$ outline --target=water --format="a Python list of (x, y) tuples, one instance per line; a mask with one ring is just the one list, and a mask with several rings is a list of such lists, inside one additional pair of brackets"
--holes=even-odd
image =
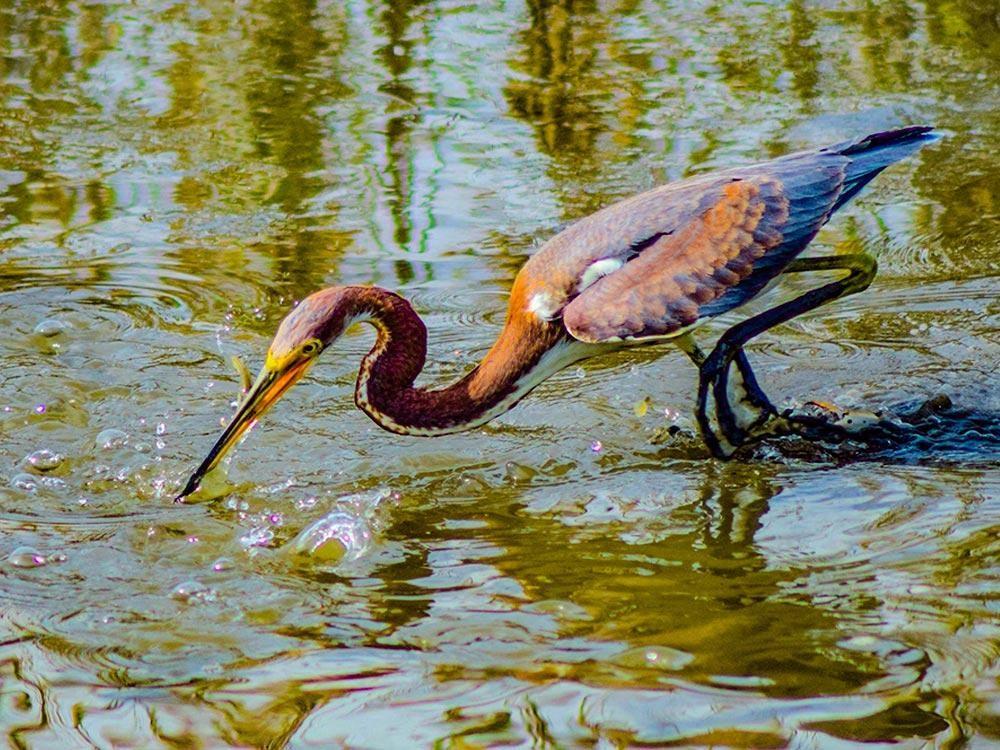
[[(918, 2), (342, 3), (318, 1), (88, 2), (4, 2), (0, 11), (0, 307), (7, 333), (0, 348), (0, 724), (11, 747), (418, 747), (683, 745), (845, 747), (860, 743), (984, 747), (1000, 743), (1000, 516), (997, 264), (1000, 40), (995, 2)], [(216, 435), (241, 387), (231, 356), (258, 367), (271, 334), (293, 300), (329, 283), (378, 283), (407, 295), (429, 323), (433, 381), (453, 379), (484, 353), (503, 321), (507, 291), (519, 265), (555, 230), (610, 201), (666, 180), (908, 123), (935, 123), (947, 138), (885, 174), (817, 238), (816, 252), (871, 251), (881, 264), (873, 287), (763, 336), (750, 354), (778, 402), (818, 400), (909, 414), (924, 438), (882, 451), (771, 444), (746, 461), (712, 462), (692, 432), (693, 370), (676, 351), (638, 350), (569, 368), (492, 426), (432, 441), (385, 434), (352, 406), (353, 376), (371, 333), (347, 336), (242, 444), (229, 470), (234, 491), (212, 502), (179, 506), (170, 501)]]

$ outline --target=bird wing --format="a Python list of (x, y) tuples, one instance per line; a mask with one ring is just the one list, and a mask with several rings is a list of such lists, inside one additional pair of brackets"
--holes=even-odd
[[(573, 337), (588, 343), (670, 336), (678, 333), (703, 318), (717, 315), (742, 304), (759, 292), (804, 248), (827, 219), (843, 185), (847, 159), (835, 153), (810, 152), (751, 167), (734, 170), (656, 190), (605, 210), (622, 216), (610, 216), (589, 230), (597, 239), (566, 253), (576, 281), (566, 286), (565, 304), (561, 309), (562, 323)], [(608, 226), (623, 228), (616, 243), (609, 235)], [(577, 231), (577, 242), (588, 233)]]

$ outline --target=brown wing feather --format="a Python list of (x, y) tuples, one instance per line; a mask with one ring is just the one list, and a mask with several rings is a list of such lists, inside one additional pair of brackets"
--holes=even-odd
[(575, 338), (590, 343), (620, 339), (633, 339), (669, 335), (693, 324), (699, 317), (699, 310), (750, 275), (754, 262), (782, 240), (781, 228), (787, 222), (789, 205), (778, 180), (764, 176), (718, 183), (701, 193), (700, 211), (690, 213), (688, 221), (671, 234), (663, 234), (617, 271), (598, 280), (579, 294), (562, 311), (564, 325)]

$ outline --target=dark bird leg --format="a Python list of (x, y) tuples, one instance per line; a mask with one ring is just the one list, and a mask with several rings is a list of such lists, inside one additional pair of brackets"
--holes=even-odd
[[(738, 446), (729, 442), (727, 435), (741, 431), (749, 432), (762, 425), (776, 415), (777, 411), (759, 385), (744, 351), (739, 347), (731, 360), (738, 366), (735, 375), (732, 379), (728, 364), (722, 377), (725, 381), (723, 386), (727, 391), (727, 398), (717, 405), (715, 425), (709, 417), (707, 409), (699, 408), (697, 414), (700, 432), (714, 456), (729, 456)], [(690, 334), (685, 334), (674, 341), (689, 357), (695, 365), (701, 369), (707, 357)], [(731, 401), (735, 401), (739, 406), (738, 412), (732, 408)]]
[[(845, 270), (849, 272), (846, 277), (809, 291), (792, 300), (757, 315), (727, 330), (707, 357), (701, 355), (697, 417), (700, 429), (713, 455), (726, 459), (742, 445), (772, 435), (799, 433), (811, 437), (835, 436), (843, 438), (847, 432), (820, 416), (779, 414), (758, 386), (742, 347), (759, 334), (840, 297), (859, 292), (867, 288), (875, 276), (877, 265), (873, 257), (863, 254), (794, 259), (783, 271), (788, 273)], [(709, 414), (709, 396), (714, 400), (715, 421), (719, 431), (715, 433)], [(736, 361), (739, 379), (736, 383), (730, 383), (730, 365)], [(738, 406), (744, 413), (740, 415), (733, 407), (734, 396), (738, 401)], [(744, 414), (751, 406), (749, 420)]]

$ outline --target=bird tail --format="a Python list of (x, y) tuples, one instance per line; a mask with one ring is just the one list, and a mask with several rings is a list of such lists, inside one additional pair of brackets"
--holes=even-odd
[(932, 132), (933, 128), (929, 126), (912, 126), (873, 134), (862, 138), (837, 144), (823, 149), (849, 158), (850, 162), (846, 169), (844, 182), (842, 190), (831, 210), (831, 214), (852, 198), (871, 180), (885, 168), (913, 153), (928, 143), (938, 140), (939, 136)]

